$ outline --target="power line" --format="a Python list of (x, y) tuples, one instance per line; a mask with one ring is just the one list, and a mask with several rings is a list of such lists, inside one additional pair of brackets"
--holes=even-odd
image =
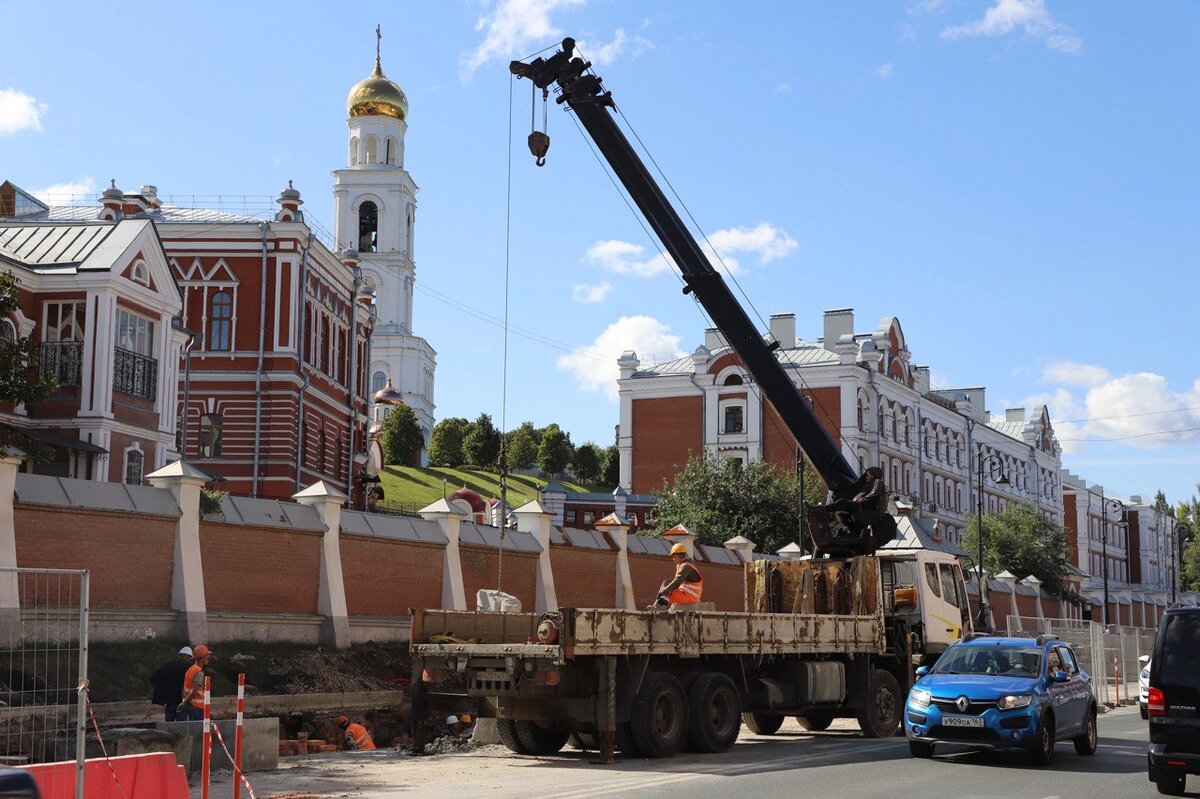
[(1156, 431), (1126, 436), (1112, 437), (1077, 438), (1057, 439), (1061, 442), (1106, 442), (1130, 440), (1158, 435), (1167, 435), (1179, 433), (1187, 433), (1200, 431), (1200, 427), (1189, 427), (1172, 430)]

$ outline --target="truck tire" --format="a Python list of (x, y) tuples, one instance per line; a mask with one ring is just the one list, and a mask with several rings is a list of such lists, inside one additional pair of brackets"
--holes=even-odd
[(570, 734), (568, 729), (553, 724), (547, 725), (533, 721), (519, 720), (515, 722), (516, 737), (526, 749), (528, 754), (537, 755), (546, 755), (553, 754), (561, 750), (566, 743)]
[(898, 681), (891, 673), (880, 669), (874, 669), (869, 682), (867, 701), (856, 717), (864, 736), (870, 738), (886, 738), (894, 735), (900, 724), (903, 701)]
[(647, 676), (633, 701), (630, 720), (630, 729), (635, 746), (644, 756), (659, 758), (672, 756), (681, 749), (688, 732), (688, 703), (682, 684), (678, 678), (666, 672), (654, 672)]
[(771, 735), (778, 731), (782, 724), (784, 719), (782, 715), (778, 714), (755, 712), (742, 713), (742, 722), (754, 733), (760, 735)]
[(831, 725), (833, 718), (832, 714), (825, 712), (813, 711), (803, 715), (797, 715), (795, 718), (802, 728), (809, 731), (823, 731), (828, 729)]
[(517, 722), (511, 719), (497, 719), (496, 722), (498, 736), (502, 744), (511, 751), (515, 753), (524, 755), (531, 754), (517, 736), (516, 727)]
[(592, 732), (577, 730), (569, 734), (568, 743), (572, 748), (582, 751), (597, 751), (599, 748), (599, 742), (596, 734)]
[(729, 677), (720, 673), (705, 673), (692, 682), (688, 696), (688, 738), (695, 751), (709, 753), (725, 752), (732, 747), (738, 736), (741, 724), (741, 705), (737, 689)]

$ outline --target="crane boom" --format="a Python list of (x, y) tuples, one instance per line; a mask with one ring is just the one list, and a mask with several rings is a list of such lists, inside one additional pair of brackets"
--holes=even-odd
[[(546, 58), (538, 58), (530, 62), (513, 61), (509, 68), (515, 76), (528, 79), (544, 91), (554, 83), (562, 90), (556, 102), (568, 104), (682, 273), (686, 293), (693, 292), (762, 392), (781, 417), (798, 444), (836, 497), (852, 496), (862, 481), (774, 354), (781, 342), (767, 343), (707, 257), (614, 119), (612, 93), (604, 90), (600, 77), (586, 72), (591, 64), (573, 55), (575, 40), (568, 38), (563, 41), (563, 49)], [(850, 537), (858, 538), (863, 532), (860, 525), (853, 525)], [(537, 155), (544, 157), (549, 139), (544, 139)], [(853, 547), (873, 551), (873, 546)]]

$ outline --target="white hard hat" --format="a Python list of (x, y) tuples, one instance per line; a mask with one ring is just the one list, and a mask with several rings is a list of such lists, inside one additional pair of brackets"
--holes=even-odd
[(459, 718), (455, 715), (449, 715), (446, 720), (446, 724), (455, 724), (459, 722)]
[(189, 646), (185, 646), (180, 649), (178, 654), (183, 655), (190, 657), (193, 655), (193, 649)]

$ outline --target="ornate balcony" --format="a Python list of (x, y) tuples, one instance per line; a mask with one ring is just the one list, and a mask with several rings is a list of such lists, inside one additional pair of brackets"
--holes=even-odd
[(157, 377), (158, 365), (157, 360), (117, 347), (114, 354), (113, 390), (129, 395), (152, 401), (156, 400)]
[(78, 341), (44, 342), (40, 347), (39, 357), (40, 371), (43, 376), (54, 378), (60, 387), (78, 386), (80, 384), (83, 343)]

